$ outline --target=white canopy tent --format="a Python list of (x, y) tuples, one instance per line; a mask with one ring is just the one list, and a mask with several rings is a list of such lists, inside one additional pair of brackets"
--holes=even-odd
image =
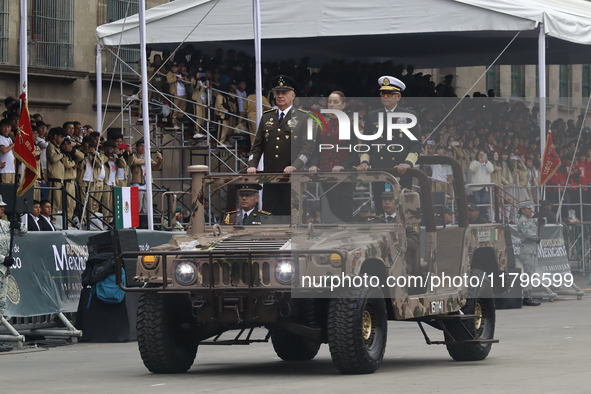
[[(146, 32), (141, 41), (156, 48), (182, 42), (199, 43), (199, 48), (206, 49), (209, 42), (218, 47), (230, 41), (233, 48), (251, 53), (253, 46), (257, 68), (257, 95), (261, 92), (260, 63), (261, 40), (264, 40), (266, 58), (294, 58), (298, 56), (309, 56), (315, 58), (389, 58), (401, 63), (411, 63), (418, 67), (435, 67), (489, 65), (519, 31), (519, 36), (497, 61), (497, 64), (539, 64), (541, 136), (542, 149), (545, 142), (545, 64), (591, 63), (591, 53), (585, 45), (591, 45), (591, 3), (581, 0), (424, 0), (402, 1), (367, 0), (363, 1), (321, 0), (178, 0), (145, 11)], [(99, 45), (140, 45), (141, 22), (138, 14), (124, 19), (100, 26), (95, 30)], [(260, 108), (261, 98), (257, 97), (259, 117), (262, 112)]]

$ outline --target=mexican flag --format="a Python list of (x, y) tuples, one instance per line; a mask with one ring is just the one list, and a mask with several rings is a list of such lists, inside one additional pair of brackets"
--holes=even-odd
[(116, 229), (130, 228), (139, 227), (139, 208), (138, 187), (114, 187), (115, 205), (115, 215)]

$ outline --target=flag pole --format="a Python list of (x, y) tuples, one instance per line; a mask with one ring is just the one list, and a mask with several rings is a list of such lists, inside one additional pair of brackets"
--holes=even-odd
[(148, 88), (147, 66), (146, 39), (145, 6), (145, 0), (139, 0), (138, 4), (139, 10), (139, 21), (141, 72), (142, 112), (144, 116), (143, 129), (145, 152), (145, 167), (146, 171), (145, 175), (147, 208), (148, 220), (148, 230), (154, 230), (153, 215), (152, 177), (151, 155), (150, 152), (151, 148), (150, 133), (149, 127)]
[(28, 53), (27, 48), (28, 37), (27, 34), (27, 0), (20, 0), (20, 85), (23, 89), (23, 93), (27, 94)]

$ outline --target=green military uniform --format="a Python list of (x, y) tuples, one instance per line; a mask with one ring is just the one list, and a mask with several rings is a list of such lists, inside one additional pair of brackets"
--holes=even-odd
[(232, 211), (227, 213), (224, 220), (224, 224), (230, 225), (234, 224), (251, 225), (258, 225), (262, 224), (261, 218), (271, 216), (271, 213), (266, 211), (255, 209), (244, 219), (245, 212), (241, 209), (241, 210)]
[[(526, 294), (526, 298), (529, 298), (528, 292), (532, 290), (531, 281), (531, 276), (535, 273), (538, 259), (538, 244), (540, 239), (538, 232), (538, 219), (531, 218), (521, 215), (518, 221), (517, 228), (521, 240), (520, 253), (517, 257), (517, 263), (521, 265), (523, 273), (527, 274), (530, 279), (527, 286), (523, 287), (523, 290)], [(531, 207), (531, 203), (527, 202), (519, 204), (518, 208), (526, 208)]]
[[(264, 112), (261, 118), (255, 139), (248, 158), (248, 166), (257, 168), (261, 155), (264, 155), (263, 163), (264, 171), (282, 173), (286, 167), (292, 166), (299, 170), (303, 168), (311, 157), (315, 142), (315, 133), (310, 140), (307, 135), (308, 112), (291, 106), (281, 118), (281, 111), (276, 108)], [(289, 185), (281, 185), (274, 184), (265, 186), (263, 194), (263, 207), (274, 214), (289, 215), (291, 196)], [(287, 76), (277, 76), (274, 81), (274, 90), (295, 91), (297, 84)]]
[[(258, 194), (262, 187), (258, 184), (244, 184), (239, 186), (238, 191), (240, 196), (246, 198), (247, 211), (243, 208), (239, 210), (232, 211), (227, 213), (224, 219), (224, 224), (231, 225), (258, 225), (262, 224), (262, 218), (265, 217), (271, 216), (270, 212), (257, 209), (258, 201)], [(247, 200), (251, 197), (255, 197), (253, 199)]]

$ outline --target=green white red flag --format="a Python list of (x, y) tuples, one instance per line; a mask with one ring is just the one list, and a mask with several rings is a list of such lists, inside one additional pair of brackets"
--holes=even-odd
[(115, 205), (115, 219), (116, 229), (131, 228), (139, 227), (139, 195), (137, 187), (114, 187)]

